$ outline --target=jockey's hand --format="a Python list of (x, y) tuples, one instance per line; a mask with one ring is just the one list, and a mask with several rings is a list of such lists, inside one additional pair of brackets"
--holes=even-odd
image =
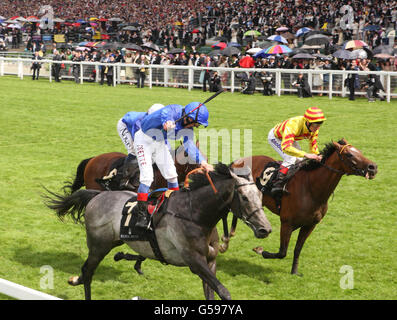
[(200, 164), (203, 169), (207, 171), (214, 171), (214, 167), (210, 164), (206, 162), (208, 161), (203, 160)]
[(176, 127), (174, 126), (176, 126), (174, 121), (168, 120), (170, 121), (165, 122), (163, 126), (164, 130), (166, 130), (167, 131), (172, 129)]
[(315, 160), (320, 161), (322, 160), (322, 155), (312, 154), (306, 153), (304, 157), (306, 158)]

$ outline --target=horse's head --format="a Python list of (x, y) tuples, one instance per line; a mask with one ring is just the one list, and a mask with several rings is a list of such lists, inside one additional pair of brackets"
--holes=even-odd
[(264, 212), (262, 206), (262, 194), (256, 186), (252, 176), (251, 171), (248, 167), (238, 167), (234, 166), (230, 171), (231, 175), (235, 181), (234, 190), (234, 195), (231, 206), (231, 210), (233, 214), (242, 220), (253, 230), (256, 237), (259, 238), (266, 238), (272, 231), (271, 225)]
[(140, 182), (139, 181), (140, 172), (139, 170), (139, 166), (136, 158), (134, 158), (129, 164), (126, 169), (126, 174), (129, 178), (130, 183), (134, 188), (134, 190), (137, 190), (139, 186)]
[(338, 142), (332, 142), (336, 148), (337, 154), (343, 165), (344, 171), (348, 174), (362, 176), (368, 179), (374, 179), (377, 173), (377, 164), (374, 162), (366, 158), (362, 153), (362, 152), (350, 144), (344, 139)]

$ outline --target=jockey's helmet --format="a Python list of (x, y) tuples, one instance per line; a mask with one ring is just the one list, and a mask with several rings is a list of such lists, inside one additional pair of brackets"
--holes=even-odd
[(326, 120), (326, 119), (323, 112), (320, 108), (316, 107), (310, 107), (305, 111), (304, 118), (310, 123), (322, 122)]
[[(207, 107), (199, 102), (192, 102), (185, 106), (185, 114), (189, 114), (188, 115), (189, 118), (193, 119), (193, 121), (198, 123), (206, 127), (208, 126), (208, 122), (209, 114)], [(194, 111), (193, 110), (198, 107), (200, 107)]]

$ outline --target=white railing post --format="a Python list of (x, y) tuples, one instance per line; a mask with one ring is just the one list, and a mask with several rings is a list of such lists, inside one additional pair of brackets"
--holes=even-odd
[(188, 90), (191, 91), (193, 87), (194, 81), (194, 70), (191, 68), (189, 68), (188, 71)]
[(231, 93), (235, 92), (234, 91), (235, 79), (235, 75), (233, 69), (231, 72)]
[(387, 83), (386, 87), (387, 101), (388, 102), (390, 102), (391, 94), (391, 75), (389, 74), (387, 74), (387, 80), (386, 78)]
[(152, 88), (153, 78), (152, 80), (153, 74), (153, 70), (151, 65), (149, 65), (149, 88)]
[(332, 99), (333, 93), (332, 95), (333, 81), (333, 75), (330, 71), (329, 76), (329, 99)]
[(52, 62), (50, 62), (49, 65), (49, 81), (51, 84), (52, 80)]
[(0, 76), (4, 76), (4, 58), (2, 57), (0, 57)]
[(80, 68), (80, 84), (83, 84), (83, 66), (82, 62), (79, 62)]
[(276, 92), (278, 96), (281, 96), (281, 73), (282, 72), (278, 71), (276, 73)]

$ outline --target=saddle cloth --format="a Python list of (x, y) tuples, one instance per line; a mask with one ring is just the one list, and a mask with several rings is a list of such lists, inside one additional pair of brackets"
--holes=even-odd
[(271, 190), (277, 178), (278, 173), (280, 166), (281, 162), (270, 162), (265, 165), (265, 166), (262, 172), (256, 180), (256, 184), (258, 188), (262, 193), (267, 195), (271, 195)]
[[(146, 236), (151, 230), (144, 230), (135, 227), (136, 221), (137, 201), (137, 197), (133, 196), (126, 202), (123, 208), (122, 217), (120, 227), (120, 239), (130, 241), (145, 240)], [(148, 213), (150, 216), (152, 229), (154, 230), (153, 221), (153, 216), (161, 210), (159, 209), (166, 206), (165, 204), (168, 199), (173, 191), (165, 188), (161, 188), (163, 189), (158, 189), (150, 193), (148, 197)]]
[[(148, 213), (151, 217), (151, 228), (144, 230), (140, 228), (136, 228), (135, 225), (137, 220), (136, 215), (137, 207), (136, 209), (137, 201), (137, 197), (135, 196), (129, 199), (124, 205), (122, 215), (120, 226), (120, 239), (126, 241), (148, 241), (157, 259), (164, 264), (167, 264), (160, 250), (155, 233), (155, 227), (160, 219), (161, 214), (159, 213), (160, 209), (166, 208), (166, 204), (173, 191), (163, 188), (151, 192), (148, 198)], [(157, 223), (152, 219), (156, 216)]]
[(115, 190), (119, 190), (120, 188), (119, 186), (121, 181), (124, 162), (125, 157), (122, 157), (113, 162), (109, 170), (109, 173), (105, 176), (100, 179), (96, 179), (97, 184), (98, 183), (108, 191)]

